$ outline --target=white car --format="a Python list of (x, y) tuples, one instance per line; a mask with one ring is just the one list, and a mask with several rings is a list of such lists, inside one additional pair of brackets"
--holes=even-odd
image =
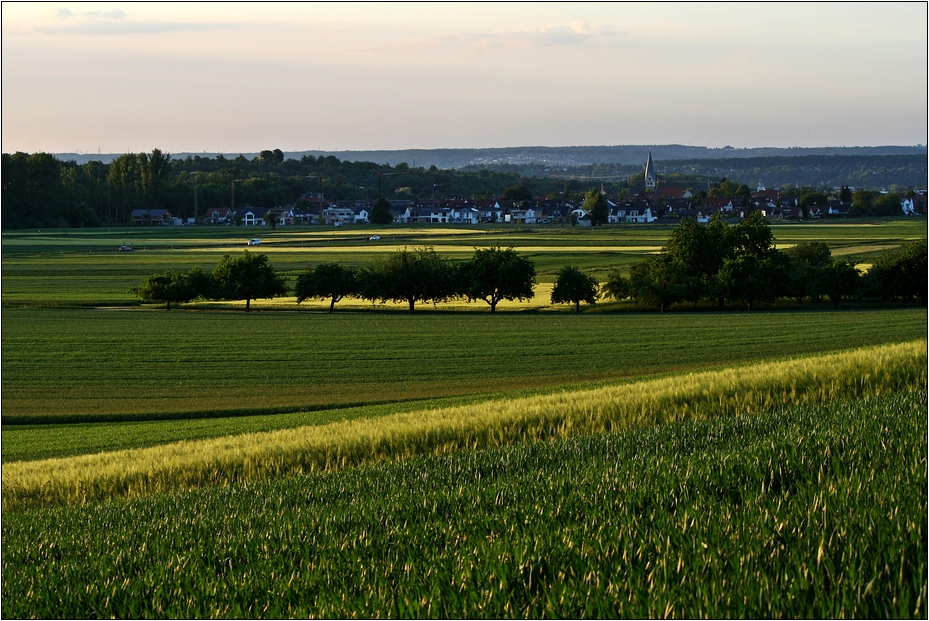
[(261, 240), (257, 238), (253, 238), (248, 241), (248, 246), (258, 246), (261, 244)]
[(373, 236), (369, 236), (368, 239), (370, 241), (378, 241), (380, 240), (380, 236), (378, 235), (371, 235)]

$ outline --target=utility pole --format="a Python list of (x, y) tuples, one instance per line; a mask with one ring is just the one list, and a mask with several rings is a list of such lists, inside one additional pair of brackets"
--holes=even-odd
[(319, 185), (318, 198), (320, 202), (320, 212), (319, 221), (321, 225), (324, 221), (323, 206), (322, 181), (322, 175), (309, 175), (305, 178), (317, 178)]

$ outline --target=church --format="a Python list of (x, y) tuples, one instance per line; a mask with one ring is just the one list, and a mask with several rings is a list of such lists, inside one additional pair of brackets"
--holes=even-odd
[(655, 170), (650, 150), (649, 152), (648, 157), (645, 167), (645, 188), (646, 192), (654, 192), (657, 188), (657, 180)]

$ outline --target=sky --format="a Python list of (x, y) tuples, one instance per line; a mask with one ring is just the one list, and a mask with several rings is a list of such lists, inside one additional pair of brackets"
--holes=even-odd
[(3, 2), (2, 7), (2, 152), (118, 153), (150, 151), (243, 153), (278, 148), (284, 151), (651, 144), (749, 147), (927, 145), (927, 3), (476, 3), (454, 4), (386, 3), (147, 3)]

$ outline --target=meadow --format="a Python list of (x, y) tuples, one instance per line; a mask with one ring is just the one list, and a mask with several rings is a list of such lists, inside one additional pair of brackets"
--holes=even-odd
[[(833, 312), (830, 305), (745, 311), (646, 313), (624, 304), (601, 304), (580, 315), (549, 306), (547, 292), (559, 267), (571, 262), (599, 277), (661, 249), (670, 227), (650, 225), (581, 230), (569, 227), (358, 227), (261, 230), (262, 251), (292, 281), (307, 265), (333, 260), (359, 265), (399, 247), (429, 245), (456, 261), (489, 244), (511, 245), (537, 263), (537, 299), (490, 314), (485, 304), (452, 303), (408, 315), (390, 306), (340, 302), (334, 315), (290, 298), (262, 301), (247, 315), (237, 303), (196, 302), (168, 312), (140, 304), (127, 290), (160, 269), (212, 268), (220, 256), (240, 252), (253, 232), (232, 227), (3, 233), (2, 382), (3, 511), (2, 602), (5, 617), (355, 617), (587, 617), (926, 617), (926, 309), (859, 305)], [(825, 240), (835, 255), (865, 264), (904, 241), (925, 237), (925, 221), (774, 224), (778, 246)]]

